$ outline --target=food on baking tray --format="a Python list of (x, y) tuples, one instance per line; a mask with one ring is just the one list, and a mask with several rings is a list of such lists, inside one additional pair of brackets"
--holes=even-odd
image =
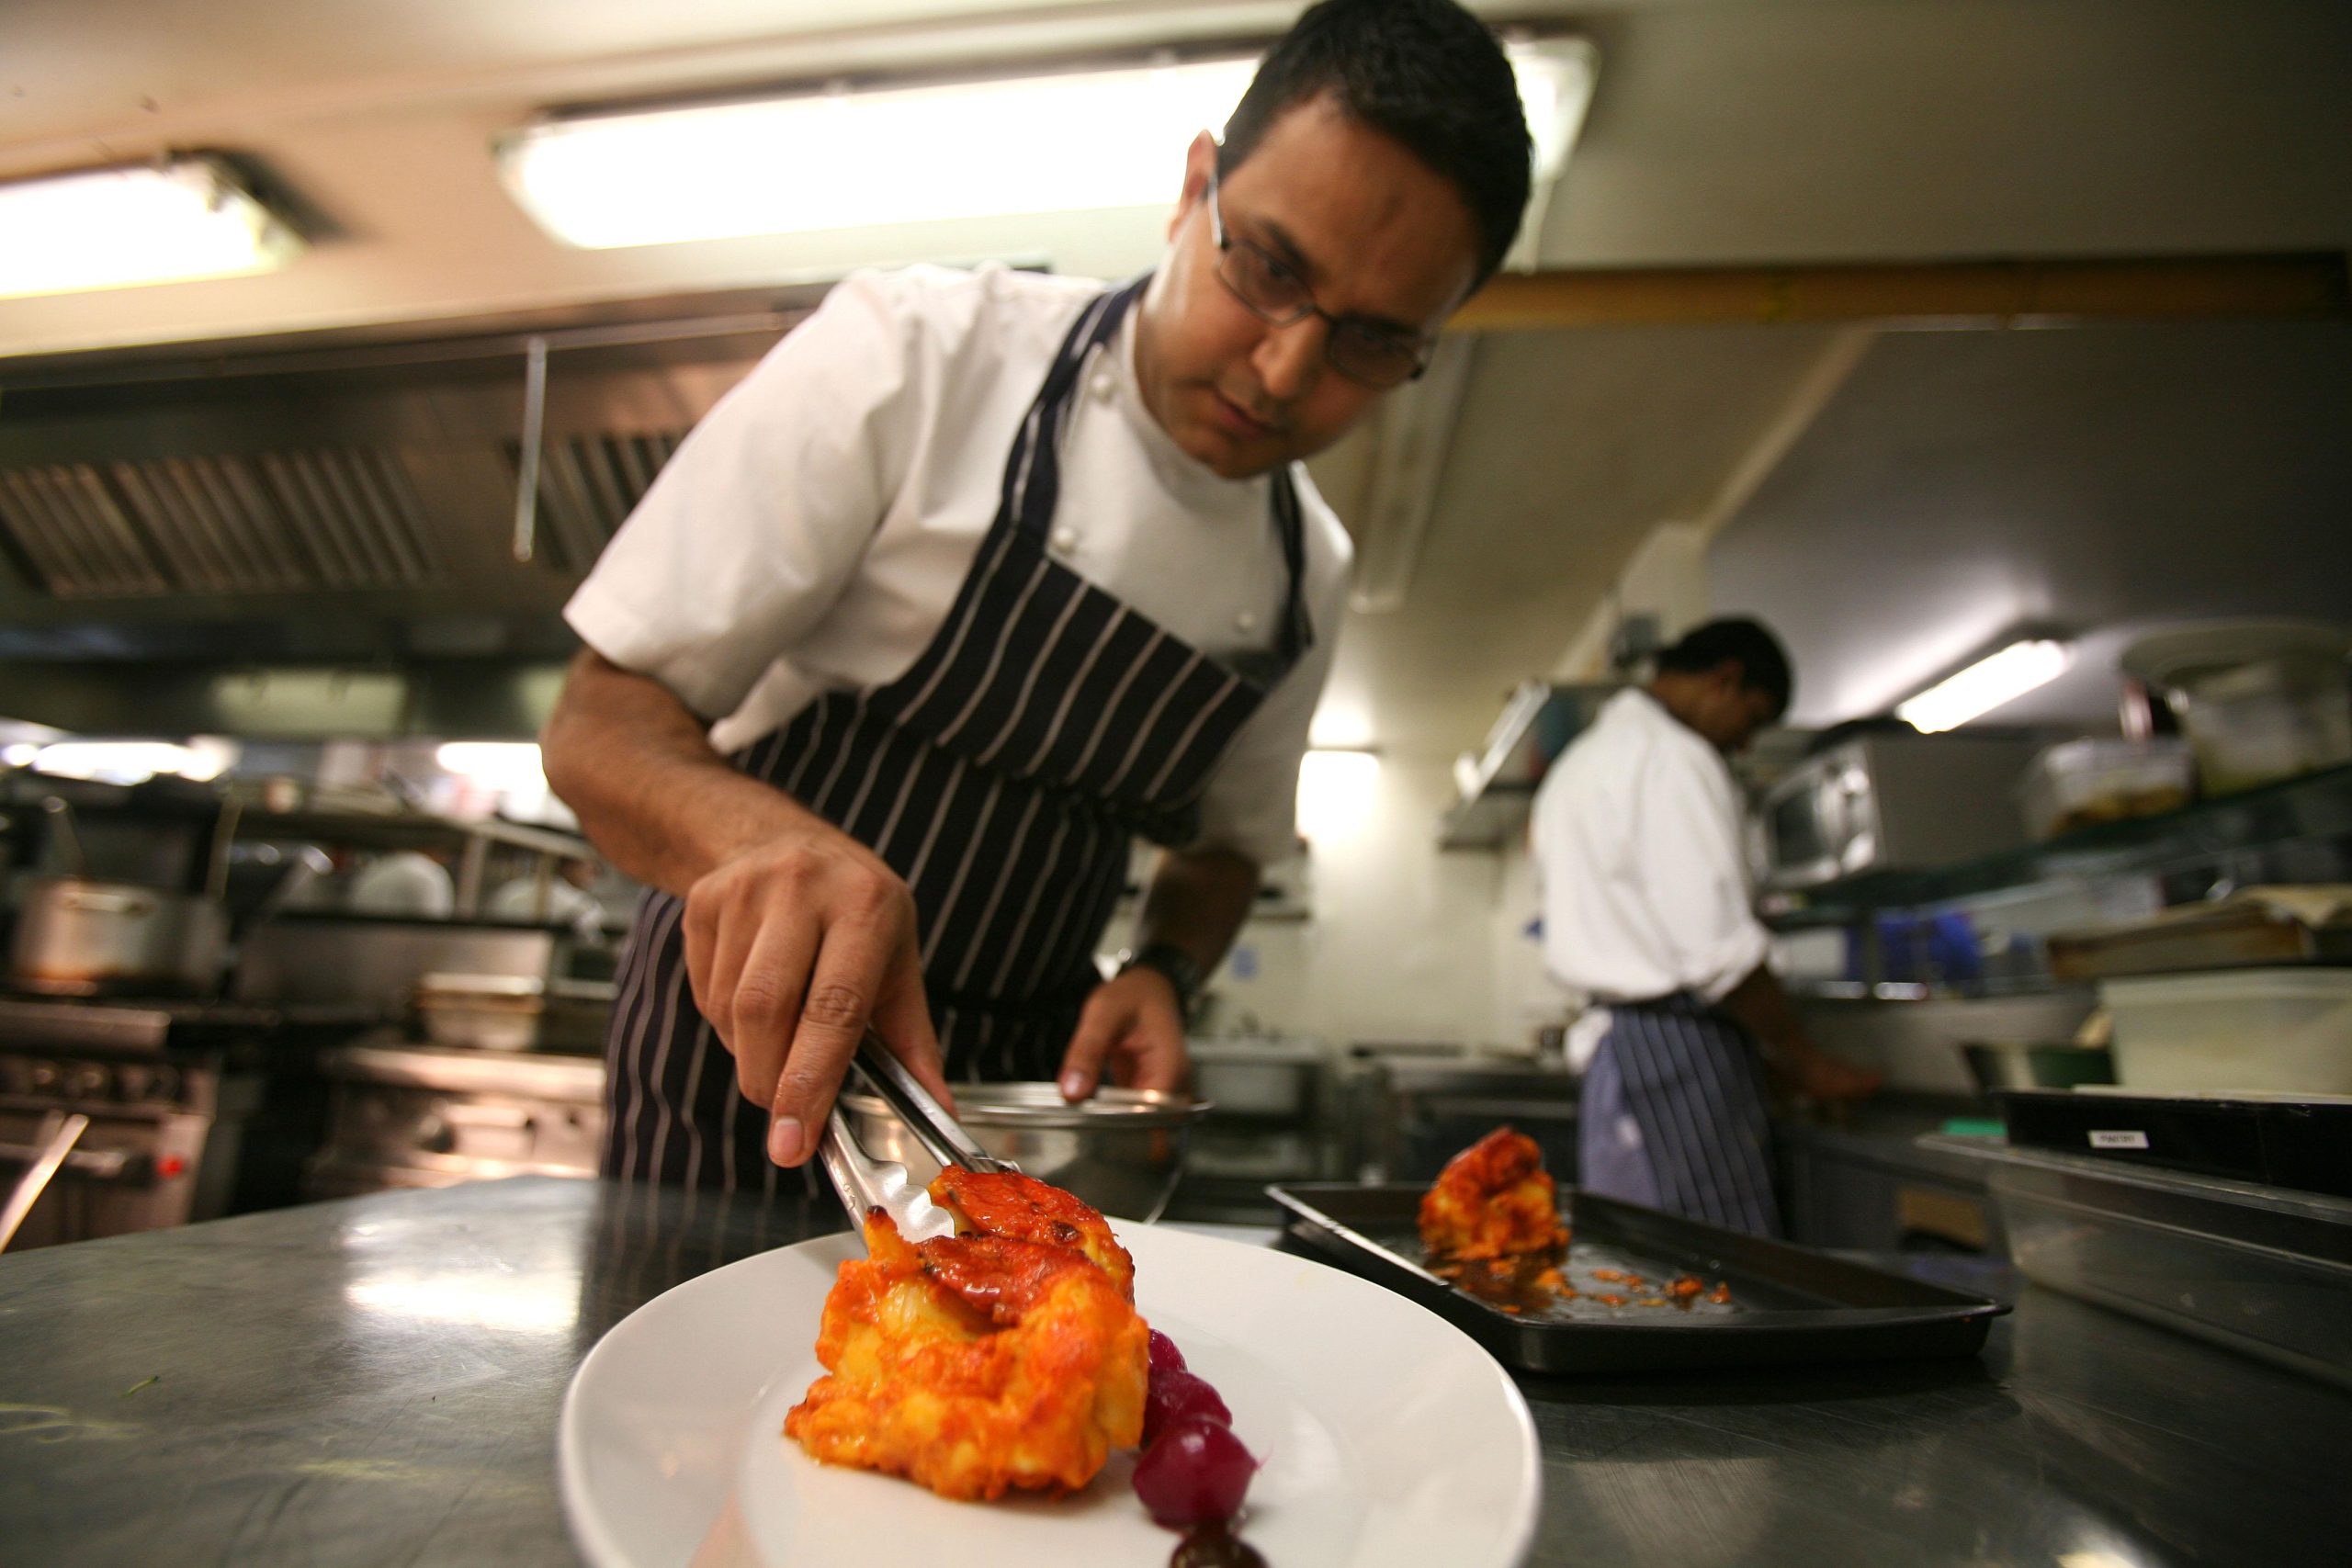
[(1418, 1225), (1425, 1247), (1437, 1258), (1464, 1261), (1558, 1251), (1568, 1244), (1569, 1234), (1559, 1214), (1554, 1179), (1543, 1169), (1541, 1150), (1532, 1140), (1505, 1126), (1453, 1157), (1420, 1202)]
[(1141, 1438), (1148, 1365), (1148, 1327), (1131, 1304), (1132, 1262), (1098, 1213), (1061, 1190), (1022, 1176), (949, 1170), (931, 1189), (933, 1198), (956, 1214), (966, 1234), (910, 1244), (879, 1209), (865, 1218), (866, 1258), (844, 1260), (824, 1306), (816, 1352), (827, 1371), (787, 1415), (784, 1430), (819, 1461), (901, 1474), (951, 1499), (995, 1498), (1014, 1488), (1060, 1494), (1085, 1486), (1114, 1448), (1132, 1446)]
[(1683, 1275), (1660, 1284), (1638, 1272), (1611, 1264), (1590, 1267), (1581, 1292), (1568, 1274), (1570, 1232), (1559, 1216), (1554, 1180), (1543, 1168), (1540, 1147), (1531, 1139), (1503, 1126), (1453, 1157), (1421, 1200), (1417, 1221), (1430, 1270), (1451, 1285), (1509, 1315), (1566, 1315), (1566, 1304), (1580, 1300), (1605, 1308), (1731, 1306), (1728, 1284), (1720, 1281), (1712, 1292), (1696, 1276)]

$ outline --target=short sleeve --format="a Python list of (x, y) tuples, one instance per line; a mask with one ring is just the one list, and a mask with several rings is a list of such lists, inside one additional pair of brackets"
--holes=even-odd
[(1307, 747), (1312, 716), (1331, 662), (1329, 635), (1319, 639), (1278, 682), (1238, 732), (1202, 796), (1200, 830), (1190, 849), (1231, 849), (1263, 868), (1289, 860), (1298, 848), (1295, 807), (1301, 761)]
[(883, 280), (865, 274), (844, 281), (714, 407), (680, 446), (565, 608), (566, 620), (589, 646), (615, 663), (659, 681), (696, 714), (713, 718), (731, 713), (766, 669), (824, 615), (857, 568), (911, 461), (920, 398), (909, 308)]

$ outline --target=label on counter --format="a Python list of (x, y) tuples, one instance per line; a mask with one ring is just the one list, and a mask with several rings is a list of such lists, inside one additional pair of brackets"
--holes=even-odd
[(2151, 1147), (2148, 1136), (2144, 1132), (2135, 1130), (2118, 1130), (2110, 1131), (2092, 1130), (2087, 1133), (2090, 1146), (2096, 1149), (2147, 1150)]

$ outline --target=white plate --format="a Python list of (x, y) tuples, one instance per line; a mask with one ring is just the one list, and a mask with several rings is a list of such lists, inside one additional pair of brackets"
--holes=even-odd
[[(1013, 1568), (1056, 1562), (1161, 1568), (1178, 1538), (1152, 1524), (1128, 1485), (1132, 1457), (1119, 1454), (1084, 1492), (1062, 1500), (952, 1504), (899, 1479), (818, 1465), (780, 1434), (784, 1413), (820, 1373), (812, 1345), (837, 1264), (860, 1246), (844, 1233), (748, 1258), (672, 1289), (614, 1327), (583, 1361), (566, 1397), (558, 1443), (560, 1490), (575, 1539), (594, 1568), (675, 1568), (693, 1561), (785, 1567)], [(1136, 1258), (1138, 1306), (1228, 1402), (1237, 1433), (1265, 1462), (1251, 1485), (1245, 1537), (1279, 1568), (1512, 1568), (1532, 1539), (1540, 1495), (1538, 1449), (1526, 1404), (1502, 1369), (1453, 1325), (1385, 1290), (1329, 1267), (1263, 1248), (1156, 1227), (1123, 1226), (1118, 1233)]]

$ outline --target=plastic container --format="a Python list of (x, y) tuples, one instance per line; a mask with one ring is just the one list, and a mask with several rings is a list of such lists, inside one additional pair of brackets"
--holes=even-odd
[(2117, 1082), (2127, 1088), (2192, 1092), (2352, 1093), (2352, 968), (2303, 967), (2229, 969), (2157, 976), (2109, 978), (2099, 983), (2101, 1001), (2113, 1014), (2112, 1051)]
[(2038, 840), (2098, 823), (2176, 810), (2188, 804), (2195, 790), (2195, 767), (2188, 743), (2174, 739), (2142, 740), (2084, 739), (2060, 744), (2040, 753), (2026, 770), (2018, 788), (2020, 808), (2029, 834)]
[(2220, 795), (2352, 761), (2352, 665), (2346, 665), (2347, 638), (2341, 628), (2303, 624), (2255, 622), (2188, 627), (2147, 637), (2125, 651), (2125, 671), (2164, 691), (2194, 751), (2205, 794)]

